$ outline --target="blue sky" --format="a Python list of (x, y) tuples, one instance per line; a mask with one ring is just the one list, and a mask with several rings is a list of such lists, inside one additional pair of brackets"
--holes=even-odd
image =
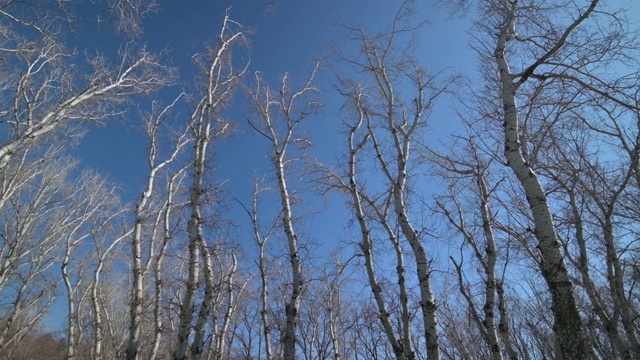
[[(391, 22), (399, 7), (400, 1), (373, 0), (321, 1), (280, 0), (272, 11), (266, 11), (264, 0), (247, 0), (231, 2), (211, 1), (193, 1), (183, 2), (160, 0), (160, 13), (150, 17), (145, 24), (145, 32), (139, 40), (154, 51), (170, 48), (168, 58), (179, 70), (182, 82), (189, 83), (193, 77), (192, 55), (203, 50), (205, 45), (217, 35), (226, 8), (231, 8), (231, 17), (253, 31), (250, 40), (250, 72), (261, 71), (273, 87), (284, 72), (291, 72), (294, 79), (305, 79), (313, 59), (324, 58), (316, 84), (322, 92), (320, 99), (325, 106), (320, 115), (309, 122), (308, 131), (314, 145), (312, 154), (324, 162), (332, 162), (344, 139), (337, 134), (341, 121), (339, 110), (342, 100), (333, 88), (334, 70), (328, 49), (333, 43), (340, 47), (350, 46), (343, 42), (344, 32), (336, 23), (358, 24), (371, 34), (375, 34)], [(85, 164), (105, 174), (122, 189), (122, 193), (128, 201), (135, 199), (142, 188), (147, 169), (146, 158), (146, 137), (140, 130), (140, 119), (134, 109), (125, 119), (111, 121), (100, 127), (91, 127), (76, 152)], [(238, 127), (232, 137), (215, 146), (216, 180), (227, 180), (232, 195), (249, 202), (252, 177), (268, 171), (264, 139), (247, 128), (247, 106), (239, 99), (226, 114)], [(416, 6), (416, 21), (428, 20), (429, 24), (421, 33), (417, 54), (431, 73), (447, 68), (451, 71), (470, 73), (474, 66), (474, 54), (469, 48), (466, 33), (467, 25), (456, 19), (450, 19), (442, 12), (420, 0)], [(78, 48), (108, 53), (113, 53), (128, 40), (106, 31), (98, 31), (88, 10), (84, 31), (78, 33)], [(429, 143), (443, 141), (457, 123), (449, 101), (440, 101), (433, 112)], [(312, 237), (320, 232), (331, 238), (340, 236), (345, 217), (333, 210), (314, 216), (313, 225), (309, 230)], [(160, 94), (166, 103), (181, 90), (178, 86)], [(335, 229), (334, 234), (326, 234), (326, 223), (339, 222), (329, 227)], [(139, 107), (144, 108), (149, 106), (153, 98), (141, 100)], [(328, 207), (341, 207), (341, 204), (331, 203)]]
[[(168, 57), (179, 70), (183, 81), (188, 81), (192, 76), (193, 67), (189, 59), (217, 34), (225, 8), (231, 7), (231, 17), (255, 32), (251, 37), (251, 71), (260, 71), (273, 83), (285, 72), (291, 72), (300, 78), (305, 76), (310, 62), (319, 57), (326, 57), (328, 44), (344, 36), (335, 25), (339, 22), (360, 24), (374, 32), (391, 22), (400, 2), (379, 0), (371, 1), (360, 0), (338, 1), (280, 1), (274, 10), (266, 12), (262, 0), (244, 0), (233, 2), (192, 1), (186, 2), (160, 1), (161, 10), (157, 15), (153, 15), (145, 22), (145, 33), (139, 41), (147, 45), (152, 50), (157, 51), (167, 48), (171, 51)], [(124, 125), (118, 121), (112, 121), (103, 127), (91, 128), (78, 151), (87, 163), (108, 174), (115, 181), (127, 188), (139, 182), (146, 172), (139, 162), (144, 161), (145, 151), (144, 136), (136, 130), (138, 120), (134, 111), (131, 118), (127, 118)], [(474, 54), (468, 49), (464, 23), (454, 19), (448, 19), (444, 13), (420, 2), (418, 18), (426, 17), (431, 25), (425, 28), (421, 43), (421, 58), (433, 72), (450, 66), (459, 71), (473, 66)], [(112, 53), (128, 39), (111, 35), (108, 31), (98, 32), (91, 20), (87, 18), (86, 31), (80, 35), (79, 49)], [(337, 122), (336, 113), (340, 100), (329, 85), (332, 75), (330, 59), (322, 62), (318, 85), (323, 92), (322, 99), (326, 107), (321, 120), (325, 129), (328, 122)], [(239, 149), (225, 151), (225, 157), (250, 156), (253, 152), (244, 140), (238, 145), (234, 139), (230, 144), (232, 149), (239, 145)], [(143, 99), (139, 105), (143, 107), (152, 99)], [(244, 105), (236, 102), (237, 110), (243, 111)], [(239, 122), (244, 126), (246, 118), (239, 118)], [(240, 130), (243, 136), (247, 135), (245, 131)]]

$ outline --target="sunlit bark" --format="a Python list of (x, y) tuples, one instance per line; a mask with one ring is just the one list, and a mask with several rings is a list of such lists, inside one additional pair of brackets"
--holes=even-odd
[[(186, 289), (182, 300), (176, 346), (173, 357), (177, 360), (186, 359), (195, 306), (195, 299), (200, 279), (200, 261), (203, 248), (208, 247), (203, 230), (204, 219), (202, 207), (205, 203), (205, 183), (207, 152), (213, 139), (227, 132), (229, 125), (220, 119), (220, 112), (232, 95), (238, 77), (242, 75), (245, 69), (234, 70), (232, 60), (232, 48), (239, 42), (244, 41), (244, 35), (239, 25), (226, 14), (218, 39), (217, 47), (211, 50), (209, 54), (198, 60), (206, 80), (203, 94), (191, 116), (190, 125), (194, 140), (194, 150), (191, 170), (192, 174), (189, 205), (190, 212), (187, 230), (189, 244), (188, 267), (188, 277), (185, 285)], [(207, 318), (210, 310), (212, 293), (211, 283), (212, 279), (208, 253), (204, 253), (205, 270), (205, 299), (200, 307), (204, 307), (202, 317)], [(202, 343), (205, 327), (197, 325), (190, 356), (197, 358), (202, 355)]]
[[(420, 292), (420, 303), (426, 343), (427, 357), (431, 359), (440, 359), (435, 298), (432, 287), (430, 263), (423, 242), (421, 232), (417, 230), (409, 214), (407, 204), (407, 194), (411, 146), (420, 129), (424, 127), (428, 113), (434, 101), (446, 88), (436, 86), (435, 80), (415, 61), (407, 48), (397, 48), (396, 39), (403, 33), (408, 33), (415, 28), (406, 24), (408, 13), (408, 5), (404, 4), (396, 16), (389, 32), (375, 37), (368, 37), (361, 29), (352, 29), (362, 49), (357, 59), (348, 58), (344, 60), (360, 71), (364, 72), (367, 82), (371, 83), (372, 90), (364, 107), (364, 116), (374, 155), (390, 188), (392, 208), (403, 236), (411, 247), (414, 258)], [(412, 101), (395, 94), (401, 81), (405, 81), (411, 90)], [(389, 148), (382, 149), (381, 139), (390, 144)]]
[(291, 297), (286, 304), (286, 322), (283, 339), (284, 352), (282, 357), (286, 360), (292, 360), (296, 358), (296, 331), (303, 284), (303, 273), (299, 250), (298, 238), (294, 223), (291, 194), (289, 188), (289, 177), (286, 170), (286, 165), (294, 159), (295, 145), (304, 151), (309, 141), (299, 136), (297, 127), (320, 105), (313, 100), (304, 103), (304, 98), (312, 95), (318, 90), (312, 85), (317, 69), (317, 64), (310, 76), (300, 90), (292, 90), (288, 74), (283, 75), (281, 82), (281, 87), (278, 94), (262, 84), (263, 80), (257, 77), (257, 89), (248, 91), (256, 108), (256, 114), (259, 119), (250, 125), (269, 141), (270, 150), (269, 154), (275, 173), (282, 210), (282, 226), (287, 240), (289, 261), (291, 265), (292, 277)]
[[(163, 109), (157, 114), (152, 115), (146, 126), (150, 144), (148, 154), (149, 173), (145, 190), (141, 194), (140, 199), (137, 203), (134, 210), (134, 224), (131, 241), (132, 257), (132, 291), (130, 309), (130, 321), (129, 338), (127, 350), (127, 359), (132, 360), (139, 357), (140, 328), (142, 319), (144, 283), (144, 279), (153, 260), (154, 254), (153, 235), (148, 247), (150, 252), (146, 260), (143, 259), (144, 238), (149, 236), (144, 234), (144, 230), (148, 228), (147, 220), (156, 209), (151, 209), (149, 203), (153, 197), (159, 172), (174, 162), (184, 146), (191, 140), (185, 132), (176, 140), (173, 148), (168, 156), (162, 160), (158, 160), (159, 144), (158, 134), (161, 126), (181, 96), (178, 96), (173, 103)], [(156, 220), (152, 233), (156, 233), (156, 227), (160, 225)], [(163, 211), (159, 210), (158, 215)], [(166, 243), (162, 246), (166, 248)]]

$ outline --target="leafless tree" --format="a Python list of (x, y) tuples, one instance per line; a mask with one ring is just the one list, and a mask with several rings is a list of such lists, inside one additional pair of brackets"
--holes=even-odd
[[(359, 167), (357, 166), (361, 151), (369, 140), (370, 136), (368, 132), (360, 134), (366, 118), (364, 103), (366, 96), (358, 85), (355, 89), (342, 93), (348, 100), (345, 107), (353, 111), (357, 120), (349, 125), (348, 146), (348, 168), (346, 176), (342, 176), (334, 171), (325, 169), (320, 170), (327, 174), (326, 181), (330, 186), (346, 192), (349, 196), (351, 205), (360, 230), (361, 238), (360, 249), (363, 254), (368, 281), (379, 312), (384, 331), (396, 357), (400, 359), (406, 358), (410, 359), (415, 358), (412, 341), (410, 317), (405, 275), (405, 266), (402, 248), (389, 219), (389, 212), (391, 205), (391, 199), (390, 192), (381, 196), (385, 199), (382, 204), (378, 204), (366, 193), (357, 176)], [(374, 250), (372, 233), (375, 228), (375, 223), (380, 225), (391, 242), (396, 253), (396, 263), (397, 279), (402, 309), (402, 324), (401, 343), (396, 334), (376, 270), (374, 259)], [(349, 82), (342, 81), (343, 88), (349, 87)]]
[[(155, 0), (102, 0), (108, 7), (98, 15), (98, 22), (106, 21), (116, 32), (133, 37), (139, 36), (144, 32), (143, 23), (146, 18), (159, 11), (159, 3)], [(109, 16), (103, 16), (104, 13)]]
[(167, 83), (166, 68), (160, 65), (153, 55), (144, 50), (136, 51), (131, 44), (127, 46), (119, 53), (120, 61), (111, 65), (108, 60), (97, 56), (91, 60), (95, 73), (86, 84), (76, 79), (84, 74), (69, 74), (69, 67), (64, 64), (64, 59), (70, 55), (58, 48), (58, 44), (48, 44), (36, 51), (23, 50), (26, 54), (15, 61), (14, 72), (22, 74), (15, 80), (12, 106), (1, 112), (3, 118), (2, 123), (9, 135), (0, 148), (0, 171), (4, 171), (11, 157), (21, 148), (49, 133), (73, 124), (74, 120), (102, 120), (121, 111), (112, 105), (125, 101), (128, 95), (152, 90)]
[[(104, 266), (107, 258), (118, 244), (126, 235), (119, 234), (112, 237), (117, 223), (122, 227), (124, 223), (121, 215), (125, 208), (121, 205), (113, 189), (109, 189), (103, 176), (95, 173), (86, 173), (74, 182), (75, 202), (66, 206), (68, 223), (70, 230), (66, 233), (61, 264), (62, 278), (66, 289), (68, 306), (67, 349), (66, 358), (75, 360), (77, 353), (77, 347), (81, 342), (86, 325), (93, 329), (93, 353), (95, 358), (101, 358), (102, 352), (102, 312), (99, 297), (99, 289)], [(82, 308), (90, 304), (92, 308), (92, 316), (89, 320), (89, 324), (85, 324), (85, 316), (81, 315)], [(90, 256), (92, 246), (95, 250), (96, 256)]]
[[(81, 133), (84, 122), (101, 122), (123, 113), (131, 96), (152, 91), (173, 81), (172, 70), (160, 64), (155, 56), (133, 42), (124, 44), (115, 59), (90, 55), (84, 60), (66, 47), (62, 29), (73, 25), (75, 6), (62, 1), (46, 1), (36, 4), (12, 1), (2, 3), (0, 30), (3, 40), (0, 49), (2, 79), (0, 87), (3, 99), (0, 111), (0, 130), (5, 134), (0, 145), (0, 176), (5, 179), (0, 197), (0, 207), (4, 214), (9, 214), (8, 204), (23, 206), (41, 196), (56, 195), (32, 210), (32, 215), (51, 217), (52, 226), (42, 226), (38, 234), (28, 229), (32, 226), (25, 223), (24, 234), (34, 240), (22, 241), (20, 247), (33, 246), (27, 253), (31, 257), (37, 253), (48, 256), (61, 255), (62, 275), (69, 303), (69, 326), (68, 357), (74, 358), (74, 347), (88, 327), (80, 323), (79, 312), (93, 301), (91, 328), (96, 332), (91, 337), (95, 340), (92, 355), (99, 359), (101, 352), (101, 317), (106, 309), (101, 309), (99, 298), (101, 277), (114, 248), (121, 240), (120, 234), (107, 241), (105, 233), (90, 231), (90, 223), (99, 210), (104, 212), (104, 204), (90, 202), (103, 194), (97, 187), (93, 194), (85, 187), (102, 184), (97, 175), (91, 181), (85, 176), (86, 184), (76, 183), (72, 178), (74, 162), (64, 157), (60, 139), (72, 139)], [(71, 263), (70, 259), (78, 256), (78, 251), (86, 255), (93, 237), (97, 257), (88, 256), (83, 263)], [(144, 11), (142, 7), (152, 3), (127, 1), (114, 4), (114, 8), (130, 5)], [(10, 241), (4, 243), (14, 254), (9, 257), (6, 270), (12, 269), (17, 249)], [(47, 283), (43, 272), (40, 279), (28, 278), (31, 288)], [(56, 217), (55, 203), (66, 207), (66, 216)], [(35, 312), (46, 311), (45, 298), (53, 299), (53, 293), (42, 293), (42, 309)], [(52, 236), (67, 240), (65, 245), (46, 240)], [(77, 195), (63, 195), (64, 191), (73, 192), (72, 187), (77, 187)], [(57, 192), (46, 191), (46, 186), (59, 186)], [(32, 269), (40, 268), (39, 261), (34, 258)], [(60, 228), (53, 233), (47, 234), (54, 224)], [(54, 172), (44, 171), (47, 167), (58, 168)], [(84, 199), (74, 197), (81, 193), (87, 194)], [(133, 23), (140, 19), (129, 17), (128, 22)], [(32, 190), (38, 187), (42, 190), (39, 195)], [(85, 276), (93, 272), (93, 281)], [(24, 301), (16, 310), (27, 305)], [(40, 238), (37, 244), (27, 245)], [(22, 199), (16, 203), (16, 195)], [(63, 248), (62, 255), (56, 252)]]
[[(144, 279), (154, 263), (159, 267), (166, 250), (170, 224), (169, 214), (173, 205), (171, 199), (173, 190), (168, 190), (168, 200), (158, 209), (154, 209), (153, 202), (154, 193), (159, 172), (173, 163), (176, 159), (185, 145), (191, 141), (185, 130), (174, 140), (174, 145), (164, 159), (158, 160), (160, 150), (159, 145), (161, 128), (166, 121), (176, 103), (182, 96), (178, 96), (170, 105), (151, 115), (149, 121), (145, 124), (150, 143), (148, 157), (149, 172), (147, 180), (147, 185), (134, 209), (134, 227), (132, 233), (132, 263), (133, 279), (132, 296), (130, 308), (130, 323), (129, 342), (127, 352), (127, 359), (138, 359), (140, 328), (142, 317), (143, 298), (144, 292)], [(175, 177), (170, 177), (170, 186), (175, 184)], [(143, 262), (143, 246), (148, 251)], [(154, 348), (157, 352), (157, 333), (154, 342)], [(161, 245), (154, 244), (159, 237)], [(161, 231), (163, 236), (153, 236)], [(176, 176), (180, 174), (181, 170), (177, 170)], [(143, 240), (147, 240), (148, 244), (143, 244)], [(157, 267), (155, 276), (159, 276)], [(160, 254), (156, 253), (160, 247)], [(158, 227), (163, 228), (162, 232)], [(156, 321), (160, 320), (156, 316)]]
[[(2, 318), (4, 320), (0, 329), (0, 349), (18, 341), (31, 330), (45, 313), (56, 296), (56, 289), (59, 278), (53, 276), (51, 268), (56, 262), (62, 242), (73, 230), (77, 223), (73, 216), (69, 216), (69, 212), (81, 211), (82, 203), (75, 198), (71, 173), (76, 163), (70, 159), (61, 155), (59, 146), (52, 144), (41, 151), (34, 146), (16, 152), (7, 166), (7, 172), (0, 178), (4, 196), (0, 208), (1, 223), (0, 234), (0, 290), (3, 300)], [(31, 155), (37, 157), (36, 161), (32, 161)]]
[[(352, 69), (352, 73), (362, 73), (364, 78), (344, 80), (343, 84), (361, 82), (361, 86), (350, 86), (351, 98), (358, 110), (360, 120), (363, 124), (352, 128), (353, 132), (362, 132), (361, 140), (351, 143), (349, 151), (353, 154), (366, 144), (385, 181), (382, 192), (376, 189), (358, 190), (367, 193), (370, 199), (387, 199), (394, 214), (393, 222), (397, 224), (404, 240), (408, 242), (414, 258), (420, 292), (420, 306), (422, 311), (423, 329), (426, 342), (427, 358), (438, 359), (440, 355), (435, 299), (432, 287), (430, 261), (424, 245), (424, 234), (416, 227), (408, 206), (409, 172), (415, 164), (410, 155), (415, 140), (424, 128), (434, 101), (447, 88), (438, 84), (434, 76), (429, 74), (418, 63), (411, 53), (412, 37), (420, 27), (410, 23), (411, 8), (409, 3), (403, 3), (388, 31), (372, 37), (359, 28), (348, 28), (355, 41), (359, 44), (360, 53), (354, 56), (340, 56)], [(385, 200), (377, 203), (370, 202), (381, 214), (385, 214)], [(411, 89), (408, 96), (398, 90), (401, 86)], [(405, 324), (405, 337), (408, 342), (408, 328)], [(399, 273), (399, 281), (403, 283), (404, 275)], [(387, 231), (390, 236), (395, 233)], [(404, 349), (410, 354), (410, 349)]]
[[(630, 359), (638, 356), (638, 328), (633, 324), (638, 315), (638, 305), (631, 297), (634, 285), (625, 264), (632, 262), (632, 253), (636, 246), (629, 236), (635, 232), (636, 217), (624, 210), (635, 206), (628, 201), (636, 196), (633, 186), (637, 178), (637, 161), (634, 154), (638, 148), (638, 128), (633, 114), (619, 106), (603, 106), (599, 104), (594, 108), (588, 106), (585, 111), (572, 106), (559, 110), (553, 120), (548, 121), (548, 151), (539, 154), (536, 159), (541, 174), (549, 179), (549, 185), (557, 189), (554, 198), (558, 208), (556, 220), (560, 240), (569, 263), (578, 272), (574, 282), (585, 292), (595, 317), (591, 321), (593, 329), (588, 331), (601, 332), (608, 340), (609, 346), (616, 351), (620, 357)], [(610, 356), (597, 343), (594, 336), (595, 349), (603, 356)], [(612, 154), (621, 154), (610, 159), (606, 158)], [(595, 143), (600, 148), (595, 152)], [(562, 121), (555, 120), (562, 117)]]
[[(435, 155), (436, 160), (446, 173), (442, 175), (450, 178), (450, 189), (451, 193), (449, 197), (453, 211), (443, 202), (438, 200), (437, 205), (454, 229), (462, 235), (463, 246), (469, 246), (482, 271), (484, 300), (482, 304), (482, 316), (476, 307), (473, 294), (464, 277), (463, 265), (464, 257), (458, 260), (451, 257), (457, 274), (459, 290), (468, 305), (468, 312), (488, 346), (493, 359), (502, 359), (506, 356), (511, 359), (519, 358), (512, 345), (509, 321), (504, 290), (505, 266), (500, 274), (498, 258), (509, 259), (509, 243), (498, 244), (494, 221), (494, 212), (491, 207), (491, 197), (497, 187), (488, 183), (491, 158), (487, 161), (481, 154), (472, 134), (469, 139), (465, 139), (467, 146), (456, 146), (457, 153), (446, 156)], [(469, 203), (462, 204), (461, 189), (471, 188), (472, 196), (476, 198), (471, 204), (473, 208), (477, 202), (479, 216), (472, 213), (471, 218), (479, 218), (479, 224), (469, 223), (467, 216), (469, 209)], [(500, 254), (498, 248), (504, 249)]]
[[(581, 114), (591, 104), (606, 103), (605, 107), (617, 106), (633, 110), (633, 87), (637, 85), (637, 69), (627, 66), (638, 44), (634, 34), (624, 23), (624, 11), (610, 10), (599, 0), (577, 2), (554, 1), (543, 4), (531, 1), (513, 1), (500, 0), (478, 3), (478, 17), (475, 22), (477, 50), (483, 62), (482, 72), (487, 84), (480, 102), (486, 105), (478, 110), (489, 121), (500, 119), (504, 127), (503, 134), (504, 157), (526, 197), (537, 247), (533, 252), (551, 296), (556, 346), (555, 357), (563, 359), (586, 359), (594, 356), (592, 344), (587, 338), (571, 276), (554, 214), (554, 198), (549, 191), (554, 189), (537, 159), (548, 154), (548, 142), (542, 141), (555, 131), (553, 125), (564, 121), (567, 107)], [(616, 68), (622, 71), (605, 72), (600, 70)]]
[(103, 347), (105, 335), (105, 328), (110, 326), (106, 322), (110, 321), (109, 309), (103, 305), (104, 301), (102, 294), (102, 286), (107, 268), (113, 264), (113, 259), (117, 257), (120, 244), (131, 235), (131, 231), (124, 226), (122, 216), (126, 208), (122, 207), (118, 210), (114, 210), (102, 216), (101, 220), (92, 230), (92, 234), (95, 256), (95, 264), (93, 270), (90, 292), (91, 308), (93, 315), (91, 326), (93, 330), (93, 342), (91, 357), (95, 359), (103, 359), (110, 352), (105, 352)]
[(304, 157), (304, 151), (311, 142), (299, 133), (299, 126), (317, 110), (319, 104), (313, 97), (318, 91), (313, 84), (318, 66), (317, 63), (304, 85), (298, 90), (293, 90), (288, 73), (281, 78), (281, 86), (278, 93), (266, 86), (260, 74), (256, 74), (256, 88), (247, 90), (255, 107), (255, 112), (258, 119), (250, 123), (253, 129), (269, 141), (269, 157), (274, 168), (282, 210), (282, 225), (287, 241), (289, 258), (291, 265), (291, 295), (286, 304), (286, 322), (283, 340), (284, 351), (283, 358), (288, 360), (296, 358), (296, 330), (303, 286), (303, 275), (298, 236), (295, 228), (292, 204), (292, 193), (289, 187), (290, 177), (287, 173), (287, 169), (297, 157)]
[(262, 230), (259, 208), (260, 193), (271, 190), (267, 187), (261, 187), (261, 181), (255, 178), (254, 182), (252, 196), (252, 207), (248, 208), (240, 202), (241, 205), (251, 220), (253, 237), (258, 247), (258, 260), (257, 264), (260, 278), (260, 310), (259, 310), (261, 322), (260, 324), (264, 343), (265, 359), (270, 360), (273, 358), (271, 334), (271, 328), (269, 316), (270, 311), (269, 300), (268, 263), (266, 256), (266, 248), (267, 242), (277, 229), (279, 216), (274, 219), (267, 227), (266, 231)]
[(178, 221), (172, 221), (174, 213), (180, 208), (180, 204), (175, 200), (176, 193), (180, 191), (182, 182), (184, 180), (186, 167), (182, 167), (170, 176), (166, 185), (166, 198), (159, 214), (159, 220), (155, 223), (161, 225), (159, 246), (154, 246), (149, 251), (155, 258), (153, 262), (154, 280), (155, 286), (153, 298), (153, 339), (150, 359), (156, 359), (159, 355), (161, 347), (161, 341), (166, 338), (165, 329), (164, 300), (165, 294), (165, 262), (164, 260), (167, 255), (170, 240), (174, 238)]
[(198, 101), (189, 119), (189, 123), (194, 143), (194, 150), (191, 169), (192, 173), (189, 206), (191, 210), (187, 227), (189, 243), (188, 277), (186, 281), (186, 289), (181, 304), (177, 343), (174, 353), (174, 359), (186, 359), (194, 312), (195, 299), (200, 280), (200, 263), (202, 259), (205, 290), (196, 324), (193, 328), (194, 332), (193, 342), (191, 346), (191, 357), (198, 360), (202, 355), (206, 326), (210, 314), (214, 289), (213, 261), (211, 252), (203, 231), (204, 220), (203, 209), (208, 195), (205, 183), (207, 153), (213, 139), (226, 133), (229, 129), (229, 124), (222, 118), (221, 111), (231, 98), (238, 79), (244, 72), (246, 67), (235, 69), (236, 61), (233, 57), (233, 50), (246, 39), (241, 25), (230, 18), (228, 12), (224, 18), (222, 26), (214, 47), (210, 48), (208, 53), (195, 57), (196, 64), (200, 67), (204, 78), (202, 96)]

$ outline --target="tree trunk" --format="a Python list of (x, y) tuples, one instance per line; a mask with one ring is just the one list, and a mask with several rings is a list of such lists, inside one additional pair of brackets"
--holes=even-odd
[(286, 305), (286, 320), (285, 331), (283, 341), (284, 349), (283, 360), (296, 360), (296, 332), (298, 317), (298, 312), (300, 307), (302, 287), (302, 269), (300, 261), (297, 236), (294, 230), (289, 191), (288, 191), (286, 178), (284, 172), (284, 151), (280, 152), (276, 149), (275, 160), (276, 174), (280, 192), (280, 199), (282, 204), (283, 214), (283, 226), (287, 238), (292, 274), (292, 282), (291, 297), (289, 301)]
[(503, 107), (504, 137), (504, 153), (509, 166), (522, 186), (532, 213), (541, 259), (539, 263), (542, 275), (550, 291), (554, 318), (554, 331), (556, 335), (556, 355), (558, 359), (587, 359), (592, 357), (591, 347), (586, 338), (570, 280), (545, 193), (536, 173), (531, 167), (524, 155), (526, 151), (523, 147), (520, 136), (518, 108), (516, 102), (516, 93), (518, 86), (514, 79), (507, 61), (505, 51), (508, 40), (513, 38), (513, 18), (502, 27), (494, 54), (500, 76), (501, 92), (501, 99)]

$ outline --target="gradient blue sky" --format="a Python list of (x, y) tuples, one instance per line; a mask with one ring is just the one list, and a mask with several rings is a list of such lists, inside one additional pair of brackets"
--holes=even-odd
[[(178, 67), (183, 81), (192, 77), (193, 67), (190, 59), (193, 54), (202, 51), (204, 44), (214, 38), (218, 32), (225, 9), (231, 7), (231, 17), (255, 32), (251, 37), (251, 71), (261, 71), (273, 84), (286, 71), (300, 78), (306, 76), (309, 62), (313, 59), (327, 55), (327, 44), (344, 36), (336, 26), (337, 22), (362, 24), (365, 29), (375, 32), (390, 22), (399, 7), (400, 1), (371, 0), (313, 1), (279, 0), (272, 11), (266, 11), (264, 0), (220, 1), (161, 1), (159, 14), (150, 17), (145, 23), (145, 32), (140, 41), (154, 51), (170, 48), (169, 60)], [(135, 111), (125, 122), (111, 121), (105, 126), (91, 128), (78, 149), (78, 154), (91, 166), (106, 174), (122, 188), (127, 196), (136, 194), (139, 190), (146, 173), (145, 155), (146, 143), (144, 135), (137, 130), (139, 122)], [(418, 18), (427, 18), (431, 24), (423, 32), (419, 54), (426, 65), (433, 72), (449, 67), (462, 71), (473, 67), (474, 55), (468, 48), (465, 25), (456, 20), (447, 19), (446, 14), (427, 5), (425, 0), (417, 4)], [(236, 108), (231, 110), (228, 116), (240, 125), (238, 131), (232, 139), (216, 149), (222, 177), (248, 184), (254, 167), (263, 162), (264, 149), (263, 142), (245, 128), (246, 122), (245, 105), (236, 100)], [(339, 126), (338, 108), (341, 101), (331, 86), (332, 72), (330, 61), (324, 61), (317, 84), (320, 88), (325, 109), (317, 121), (321, 123), (312, 135), (315, 144), (314, 153), (328, 161), (335, 149), (330, 138)], [(107, 31), (98, 32), (87, 15), (86, 32), (79, 32), (79, 47), (112, 54), (125, 42), (124, 38), (114, 36)], [(432, 125), (440, 135), (448, 131), (453, 121), (445, 103), (439, 105)], [(147, 107), (152, 99), (143, 99), (140, 106)]]
[[(263, 0), (223, 1), (174, 1), (160, 0), (161, 11), (146, 21), (144, 34), (140, 40), (153, 51), (171, 49), (168, 57), (179, 70), (183, 81), (188, 83), (193, 76), (192, 55), (203, 50), (205, 45), (218, 34), (225, 9), (231, 7), (231, 18), (254, 30), (251, 39), (250, 72), (261, 71), (272, 86), (277, 86), (277, 80), (284, 72), (291, 72), (294, 79), (306, 79), (312, 59), (328, 56), (328, 44), (338, 42), (339, 46), (350, 46), (340, 42), (346, 33), (336, 23), (358, 24), (373, 35), (392, 22), (401, 1), (375, 0), (310, 1), (304, 0), (283, 0), (271, 11), (266, 12)], [(110, 121), (103, 127), (91, 127), (75, 153), (85, 164), (108, 176), (119, 187), (126, 201), (134, 201), (139, 196), (148, 170), (146, 160), (147, 139), (139, 129), (141, 122), (135, 110), (126, 119)], [(269, 171), (265, 139), (247, 127), (247, 105), (238, 99), (225, 115), (238, 126), (232, 137), (214, 146), (215, 180), (226, 182), (230, 195), (250, 204), (251, 199), (251, 184), (254, 176), (261, 176)], [(469, 48), (466, 34), (467, 26), (459, 20), (449, 19), (445, 13), (427, 5), (428, 1), (417, 1), (416, 21), (427, 19), (430, 24), (422, 32), (417, 53), (424, 65), (433, 73), (446, 69), (469, 74), (474, 69), (475, 55)], [(320, 100), (326, 105), (318, 117), (310, 120), (306, 127), (313, 144), (312, 155), (325, 163), (332, 163), (344, 145), (344, 135), (339, 135), (341, 119), (339, 109), (343, 101), (331, 85), (335, 77), (332, 61), (328, 59), (322, 62), (316, 84), (322, 92)], [(297, 230), (319, 247), (314, 250), (325, 251), (335, 247), (345, 236), (344, 227), (350, 216), (344, 213), (344, 201), (333, 196), (326, 202), (310, 194), (301, 210), (316, 213)], [(87, 14), (86, 32), (78, 33), (79, 47), (113, 54), (127, 39), (115, 36), (107, 31), (98, 31)], [(436, 104), (432, 117), (428, 143), (443, 141), (458, 122), (449, 102), (445, 99)], [(242, 228), (247, 219), (240, 207), (231, 202), (228, 215)], [(267, 197), (266, 214), (271, 213), (280, 201)], [(177, 88), (162, 93), (168, 97), (163, 101), (167, 103), (182, 89)], [(240, 230), (238, 242), (250, 241), (250, 234)], [(142, 99), (139, 107), (148, 107), (152, 99)]]

